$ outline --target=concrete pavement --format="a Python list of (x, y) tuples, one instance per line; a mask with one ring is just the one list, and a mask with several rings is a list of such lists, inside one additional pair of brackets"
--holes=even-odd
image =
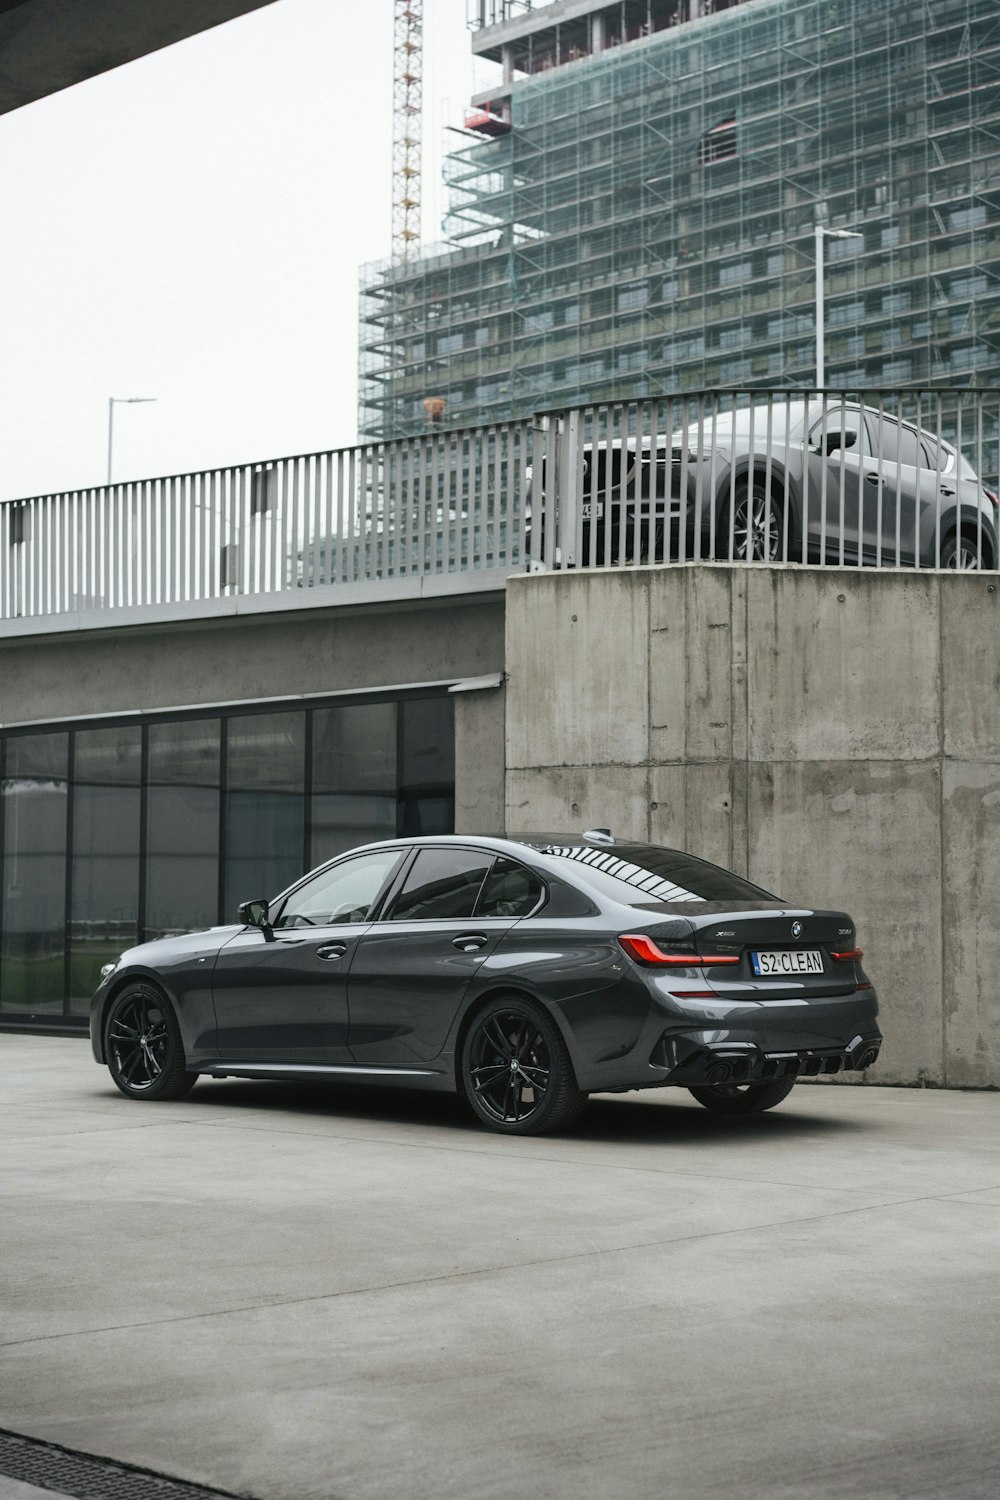
[(204, 1081), (180, 1104), (138, 1105), (120, 1097), (81, 1040), (0, 1034), (0, 1275), (0, 1427), (198, 1483), (272, 1500), (513, 1500), (526, 1494), (558, 1500), (712, 1500), (724, 1496), (861, 1500), (977, 1500), (1000, 1492), (1000, 1094), (801, 1085), (778, 1110), (750, 1122), (716, 1119), (680, 1092), (595, 1098), (571, 1136), (507, 1141), (477, 1129), (453, 1099), (396, 1092)]

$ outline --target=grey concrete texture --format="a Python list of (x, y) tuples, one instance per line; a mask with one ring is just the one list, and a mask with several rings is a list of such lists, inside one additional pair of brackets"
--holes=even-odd
[(502, 595), (467, 595), (448, 599), (377, 607), (314, 609), (153, 626), (139, 629), (0, 639), (0, 725), (89, 715), (360, 690), (482, 676), (503, 671), (504, 603)]
[(453, 695), (455, 720), (455, 831), (460, 833), (491, 834), (502, 833), (505, 828), (504, 779), (505, 729), (505, 693), (502, 687), (458, 692)]
[(505, 1140), (482, 1132), (449, 1096), (205, 1080), (180, 1104), (144, 1105), (120, 1098), (81, 1040), (0, 1035), (0, 1243), (5, 1285), (0, 1345), (0, 1426), (47, 1442), (268, 1500), (515, 1500), (529, 1493), (553, 1500), (723, 1500), (982, 1500), (1000, 1490), (1000, 1300), (1000, 1094), (800, 1085), (781, 1108), (753, 1120), (712, 1117), (680, 1090), (593, 1099), (570, 1136)]
[(849, 569), (699, 564), (529, 576), (509, 581), (507, 623), (507, 810), (511, 827), (612, 827), (618, 834), (683, 847), (738, 871), (790, 900), (851, 911), (880, 995), (886, 1046), (874, 1076), (882, 1081), (1000, 1087), (1000, 936), (995, 897), (1000, 870), (1000, 657), (994, 646), (999, 594), (981, 576)]

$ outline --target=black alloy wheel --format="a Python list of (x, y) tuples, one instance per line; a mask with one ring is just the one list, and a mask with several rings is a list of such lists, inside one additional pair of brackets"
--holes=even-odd
[(790, 1093), (796, 1081), (793, 1076), (766, 1083), (752, 1084), (725, 1083), (713, 1085), (693, 1086), (688, 1090), (698, 1102), (711, 1111), (729, 1115), (740, 1115), (758, 1113), (772, 1108), (783, 1101)]
[(176, 1099), (187, 1093), (197, 1080), (197, 1074), (186, 1071), (184, 1053), (178, 1025), (169, 1002), (153, 986), (139, 983), (128, 986), (115, 998), (108, 1015), (105, 1034), (105, 1053), (111, 1077), (121, 1092), (131, 1098), (154, 1099)]
[(475, 1018), (465, 1040), (462, 1055), (462, 1082), (466, 1099), (481, 1122), (494, 1131), (507, 1134), (539, 1134), (566, 1127), (576, 1119), (588, 1098), (577, 1086), (570, 1058), (558, 1027), (541, 1006), (528, 999), (513, 995), (492, 1000)]
[(735, 560), (773, 562), (782, 560), (782, 500), (761, 479), (755, 478), (751, 484), (745, 479), (736, 484), (732, 513), (732, 535), (730, 539), (730, 506), (725, 504), (720, 515), (715, 549), (720, 556)]

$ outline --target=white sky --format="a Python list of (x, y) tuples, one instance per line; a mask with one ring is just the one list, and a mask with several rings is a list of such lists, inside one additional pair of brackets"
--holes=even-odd
[[(105, 482), (108, 397), (156, 396), (156, 404), (115, 406), (115, 479), (185, 471), (351, 444), (356, 437), (357, 287), (359, 264), (388, 256), (391, 246), (392, 0), (276, 0), (275, 4), (0, 118), (0, 199), (5, 220), (0, 258), (0, 501)], [(489, 87), (490, 71), (473, 71), (464, 0), (424, 0), (424, 237), (440, 238), (440, 157), (475, 87)]]

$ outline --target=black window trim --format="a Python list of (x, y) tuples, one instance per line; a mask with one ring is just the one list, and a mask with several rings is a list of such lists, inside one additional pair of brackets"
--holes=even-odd
[(452, 919), (409, 917), (404, 920), (428, 922), (446, 920), (465, 923), (475, 921), (507, 920), (483, 916), (478, 910), (483, 891), (495, 864), (500, 859), (523, 866), (541, 886), (540, 898), (530, 911), (512, 920), (519, 921), (537, 914), (549, 899), (548, 885), (543, 876), (520, 859), (501, 851), (465, 843), (459, 839), (454, 842), (422, 843), (413, 847), (409, 858), (396, 868), (394, 876), (380, 896), (369, 917), (369, 922), (391, 922), (394, 905), (404, 887), (410, 871), (418, 856), (424, 850), (460, 850), (471, 854), (485, 855), (489, 861), (470, 916)]

